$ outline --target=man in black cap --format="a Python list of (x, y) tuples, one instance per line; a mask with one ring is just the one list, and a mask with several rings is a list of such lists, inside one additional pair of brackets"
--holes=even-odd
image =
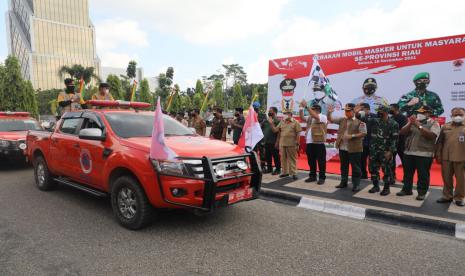
[(285, 113), (290, 111), (291, 112), (295, 111), (294, 110), (294, 100), (293, 98), (294, 94), (294, 90), (296, 86), (296, 81), (293, 79), (287, 78), (289, 79), (284, 79), (280, 84), (280, 88), (282, 92), (281, 111), (281, 112)]
[(332, 115), (334, 109), (333, 105), (328, 108), (328, 121), (339, 125), (339, 127), (336, 142), (336, 146), (339, 150), (339, 155), (341, 166), (341, 183), (335, 188), (346, 188), (348, 184), (349, 163), (351, 165), (352, 171), (352, 176), (353, 192), (358, 192), (360, 189), (360, 183), (361, 171), (360, 167), (361, 159), (361, 155), (363, 151), (363, 138), (367, 135), (366, 124), (355, 117), (355, 114), (359, 112), (360, 106), (356, 109), (354, 104), (349, 103), (345, 105), (344, 111), (346, 116), (339, 118), (333, 118)]
[(243, 127), (245, 123), (245, 119), (243, 115), (243, 108), (239, 107), (238, 106), (235, 110), (234, 119), (230, 119), (229, 122), (233, 131), (233, 137), (232, 137), (234, 144), (238, 144), (242, 131)]
[(69, 112), (78, 110), (82, 109), (82, 107), (80, 103), (80, 97), (81, 97), (80, 93), (75, 93), (75, 89), (74, 80), (70, 78), (68, 78), (64, 80), (65, 87), (66, 85), (65, 91), (61, 91), (58, 96), (57, 101), (58, 105), (57, 112), (57, 119), (61, 118), (61, 117), (65, 112)]
[(110, 86), (106, 83), (100, 83), (99, 87), (99, 91), (93, 95), (92, 96), (92, 100), (105, 100), (114, 101), (114, 99), (111, 94), (110, 91)]
[(356, 105), (364, 103), (368, 103), (370, 105), (370, 109), (374, 111), (377, 110), (378, 107), (382, 106), (386, 106), (389, 104), (386, 98), (379, 96), (375, 95), (377, 88), (377, 83), (376, 79), (372, 78), (367, 78), (363, 83), (362, 88), (364, 95), (357, 98), (352, 101), (352, 103)]

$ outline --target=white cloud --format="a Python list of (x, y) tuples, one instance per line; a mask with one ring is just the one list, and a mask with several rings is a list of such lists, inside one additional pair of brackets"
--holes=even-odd
[(141, 29), (138, 22), (130, 20), (120, 19), (111, 19), (107, 20), (96, 22), (96, 38), (97, 50), (102, 51), (112, 50), (121, 46), (126, 47), (144, 47), (148, 46), (148, 42), (147, 33)]
[(188, 1), (174, 0), (170, 1), (162, 0), (134, 0), (130, 1), (122, 0), (99, 0), (91, 3), (100, 8), (111, 7), (112, 11), (121, 13), (130, 18), (143, 22), (161, 32), (178, 36), (192, 43), (220, 45), (231, 41), (243, 39), (253, 35), (265, 33), (279, 24), (281, 11), (288, 0), (237, 0), (233, 1), (225, 0), (206, 0)]
[(244, 69), (248, 76), (248, 82), (251, 83), (266, 83), (268, 80), (268, 68), (269, 58), (268, 58), (264, 56), (260, 56), (257, 60), (247, 65), (246, 65)]
[(444, 0), (439, 3), (436, 1), (402, 0), (396, 9), (386, 11), (379, 7), (338, 15), (335, 20), (326, 25), (306, 17), (297, 17), (286, 23), (284, 30), (272, 42), (274, 58), (337, 50), (381, 44), (457, 34), (463, 33), (465, 26), (463, 15), (465, 11), (465, 6), (461, 0)]
[(99, 55), (101, 60), (101, 65), (107, 67), (126, 68), (130, 60), (138, 60), (138, 56), (137, 54), (131, 55), (129, 55), (125, 53), (121, 53), (109, 51), (106, 51)]
[(235, 61), (234, 57), (228, 56), (230, 57), (226, 57), (223, 59), (221, 64), (225, 64), (229, 65), (230, 64), (234, 64), (235, 62)]

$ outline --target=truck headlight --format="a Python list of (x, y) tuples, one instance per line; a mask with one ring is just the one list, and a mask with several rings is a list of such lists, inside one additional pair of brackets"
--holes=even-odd
[(241, 161), (237, 161), (236, 164), (236, 165), (239, 169), (244, 170), (248, 169), (248, 165), (245, 161), (239, 160)]
[[(184, 160), (179, 160), (169, 161), (165, 160), (161, 161), (162, 160), (151, 160), (153, 167), (158, 171), (163, 174), (174, 175), (176, 175), (188, 177), (203, 178), (203, 172), (201, 171), (196, 173), (196, 172), (191, 169), (187, 167), (191, 165), (192, 162), (188, 160)], [(199, 162), (201, 162), (200, 159)]]
[(216, 165), (214, 169), (216, 174), (220, 177), (223, 177), (225, 175), (227, 168), (227, 164), (225, 163), (220, 163)]
[(28, 146), (24, 143), (20, 143), (18, 147), (22, 150), (25, 150), (27, 147)]

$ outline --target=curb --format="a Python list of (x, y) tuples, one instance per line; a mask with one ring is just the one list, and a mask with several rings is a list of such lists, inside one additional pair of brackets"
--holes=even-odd
[(262, 188), (260, 192), (260, 198), (266, 200), (311, 210), (348, 217), (354, 219), (371, 221), (400, 226), (453, 237), (465, 240), (465, 224), (454, 223), (446, 221), (432, 219), (403, 214), (387, 211), (360, 207), (343, 203), (337, 203), (332, 201), (309, 198)]

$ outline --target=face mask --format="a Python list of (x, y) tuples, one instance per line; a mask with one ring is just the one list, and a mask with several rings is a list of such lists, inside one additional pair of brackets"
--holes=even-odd
[(366, 114), (365, 115), (365, 111), (360, 111), (359, 114), (361, 118), (364, 118)]
[(462, 123), (464, 121), (464, 117), (462, 116), (461, 116), (457, 115), (459, 116), (454, 116), (452, 119), (453, 122), (456, 123)]
[(388, 117), (391, 118), (393, 117), (393, 114), (388, 114)]
[(416, 116), (418, 121), (423, 121), (427, 119), (427, 117), (423, 114), (417, 114)]
[(66, 88), (66, 92), (71, 93), (73, 93), (75, 89), (75, 86), (67, 86)]
[(240, 115), (236, 113), (234, 116), (237, 117), (241, 116)]
[(318, 91), (314, 92), (314, 96), (316, 100), (317, 99), (320, 100), (326, 96), (327, 95), (323, 92), (321, 91)]
[(416, 88), (420, 90), (423, 90), (427, 88), (427, 84), (425, 83), (416, 83)]
[(268, 115), (269, 117), (273, 117), (274, 113), (269, 112)]
[(364, 93), (367, 95), (373, 95), (375, 93), (376, 89), (372, 88), (366, 88), (365, 90), (364, 88)]

